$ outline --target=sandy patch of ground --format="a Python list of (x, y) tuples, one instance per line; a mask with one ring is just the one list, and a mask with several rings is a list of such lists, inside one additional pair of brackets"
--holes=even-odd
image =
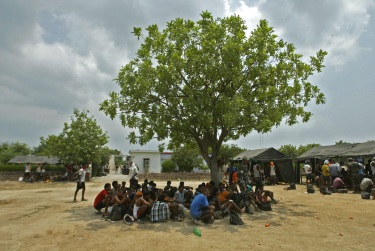
[[(210, 226), (198, 226), (202, 233), (200, 238), (193, 234), (194, 225), (189, 219), (182, 222), (150, 223), (128, 225), (121, 221), (114, 223), (104, 221), (96, 214), (92, 205), (96, 194), (102, 190), (105, 183), (115, 180), (128, 182), (128, 177), (120, 174), (97, 178), (86, 184), (86, 197), (89, 201), (72, 203), (76, 183), (41, 183), (27, 184), (14, 181), (0, 182), (0, 214), (1, 218), (0, 231), (0, 246), (2, 250), (126, 250), (240, 250), (301, 250), (362, 250), (374, 248), (375, 244), (373, 234), (375, 230), (375, 200), (362, 200), (357, 193), (323, 195), (319, 193), (307, 194), (304, 185), (297, 185), (297, 190), (285, 191), (283, 185), (265, 187), (273, 191), (280, 202), (273, 206), (273, 212), (256, 212), (252, 215), (245, 214), (241, 215), (246, 225), (240, 226), (229, 225), (229, 217), (219, 220)], [(195, 186), (203, 181), (185, 181), (186, 185)], [(155, 181), (161, 189), (167, 181)], [(177, 186), (179, 181), (173, 181), (172, 185)], [(268, 223), (269, 227), (264, 226)]]

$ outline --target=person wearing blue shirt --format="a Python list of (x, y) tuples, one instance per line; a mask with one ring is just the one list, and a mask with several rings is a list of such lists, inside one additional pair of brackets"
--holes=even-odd
[(207, 197), (208, 195), (209, 197), (209, 190), (206, 188), (202, 188), (201, 193), (196, 196), (193, 200), (190, 206), (190, 213), (196, 224), (200, 224), (200, 219), (203, 223), (208, 224), (212, 224), (214, 221), (213, 214), (214, 216), (214, 206), (209, 204)]
[(228, 175), (229, 175), (229, 185), (232, 185), (233, 183), (232, 178), (233, 180), (233, 174), (237, 172), (237, 168), (235, 167), (234, 166), (234, 162), (230, 162), (230, 166), (227, 169), (225, 174)]

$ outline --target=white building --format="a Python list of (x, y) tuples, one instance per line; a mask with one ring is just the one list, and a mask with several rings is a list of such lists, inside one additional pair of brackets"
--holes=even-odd
[(133, 162), (138, 166), (140, 175), (141, 174), (146, 173), (161, 173), (162, 168), (161, 163), (168, 159), (170, 159), (172, 154), (171, 152), (167, 152), (161, 153), (159, 151), (155, 150), (131, 150), (130, 149), (129, 154)]

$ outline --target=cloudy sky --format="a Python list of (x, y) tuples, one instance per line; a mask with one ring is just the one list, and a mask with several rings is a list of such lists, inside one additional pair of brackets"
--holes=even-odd
[(278, 148), (289, 143), (296, 146), (312, 143), (330, 145), (340, 140), (351, 142), (364, 142), (375, 139), (375, 42), (375, 0), (354, 1), (350, 0), (252, 0), (112, 0), (62, 1), (58, 0), (42, 1), (6, 0), (0, 0), (0, 142), (23, 142), (32, 147), (39, 145), (41, 136), (61, 133), (64, 122), (69, 122), (75, 108), (89, 110), (110, 137), (109, 147), (121, 150), (124, 154), (133, 149), (157, 150), (157, 142), (151, 142), (144, 146), (130, 145), (126, 138), (130, 130), (121, 126), (119, 120), (112, 120), (99, 111), (99, 103), (107, 98), (108, 92), (119, 89), (113, 80), (120, 68), (133, 58), (140, 43), (131, 33), (133, 27), (146, 27), (151, 24), (157, 24), (163, 28), (168, 21), (179, 17), (198, 21), (201, 11), (209, 10), (216, 17), (224, 17), (236, 13), (246, 20), (249, 30), (253, 30), (260, 19), (267, 19), (281, 38), (295, 45), (298, 53), (302, 53), (307, 58), (321, 48), (329, 53), (325, 61), (326, 68), (310, 80), (325, 93), (327, 100), (326, 105), (309, 104), (308, 108), (314, 115), (309, 122), (288, 127), (283, 125), (264, 135), (253, 133), (232, 143), (247, 149), (270, 147)]

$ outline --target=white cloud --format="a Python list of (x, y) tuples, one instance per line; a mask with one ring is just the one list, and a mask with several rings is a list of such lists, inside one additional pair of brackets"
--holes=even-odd
[(239, 2), (239, 6), (237, 6), (233, 7), (231, 4), (232, 0), (225, 0), (225, 16), (229, 16), (234, 14), (238, 15), (244, 19), (246, 23), (248, 29), (246, 33), (249, 36), (251, 32), (255, 29), (257, 25), (262, 18), (262, 14), (256, 4), (252, 6), (248, 6), (245, 2), (245, 1), (240, 0)]

